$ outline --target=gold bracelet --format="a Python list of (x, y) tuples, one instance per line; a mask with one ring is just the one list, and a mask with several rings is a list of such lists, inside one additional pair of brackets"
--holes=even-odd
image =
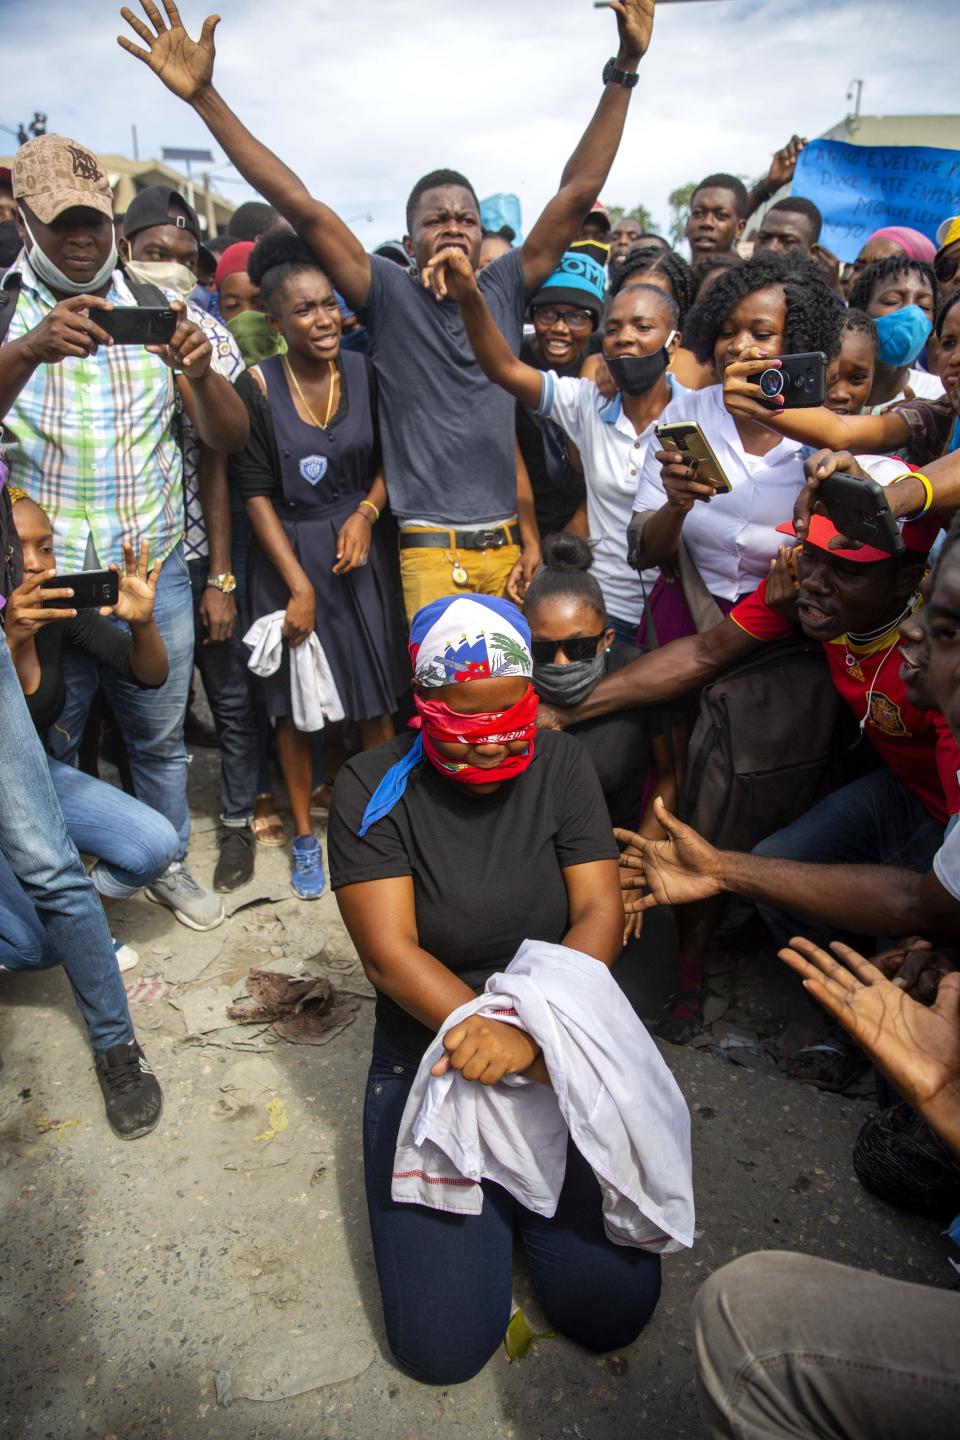
[[(367, 506), (373, 513), (373, 520), (369, 523), (373, 524), (377, 522), (381, 515), (380, 509), (372, 502), (365, 498), (359, 502), (358, 510), (362, 510), (362, 507)], [(370, 519), (367, 515), (364, 517)]]

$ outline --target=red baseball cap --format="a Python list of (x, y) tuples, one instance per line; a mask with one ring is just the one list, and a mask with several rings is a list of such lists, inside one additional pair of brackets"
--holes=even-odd
[(238, 241), (226, 248), (221, 255), (217, 264), (215, 276), (215, 282), (219, 287), (228, 276), (238, 273), (247, 273), (247, 262), (255, 247), (254, 242), (246, 241)]
[(599, 199), (594, 202), (589, 213), (590, 216), (596, 216), (602, 219), (605, 223), (607, 230), (609, 230), (611, 225), (610, 215), (603, 203)]
[[(830, 542), (841, 534), (826, 515), (815, 513), (810, 519), (808, 533), (803, 538), (804, 542), (821, 549), (838, 558), (858, 563), (877, 563), (891, 558), (890, 552), (863, 543), (856, 548), (839, 547), (831, 548)], [(926, 515), (914, 521), (902, 523), (900, 529), (906, 551), (918, 557), (927, 556), (941, 529), (941, 522), (936, 516)], [(787, 522), (776, 527), (779, 532), (796, 538), (797, 533), (792, 522)]]

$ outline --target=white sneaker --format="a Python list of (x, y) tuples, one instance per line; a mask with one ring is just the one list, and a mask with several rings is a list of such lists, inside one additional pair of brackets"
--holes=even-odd
[(143, 892), (147, 899), (170, 909), (181, 923), (195, 931), (207, 931), (218, 927), (225, 920), (225, 911), (219, 896), (199, 884), (186, 869), (182, 862), (175, 862)]
[(122, 972), (128, 971), (137, 965), (140, 960), (139, 954), (130, 946), (115, 937), (111, 937), (119, 969)]

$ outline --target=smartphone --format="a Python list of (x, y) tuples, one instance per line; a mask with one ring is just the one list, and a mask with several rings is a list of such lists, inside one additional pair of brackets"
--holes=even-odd
[(779, 396), (783, 396), (784, 406), (769, 405), (771, 409), (792, 408), (809, 408), (823, 405), (826, 394), (826, 380), (827, 358), (823, 352), (809, 352), (779, 357), (781, 365), (756, 371), (748, 378), (758, 382), (762, 394), (767, 401), (772, 402)]
[(835, 473), (820, 482), (819, 494), (830, 521), (842, 535), (895, 555), (903, 554), (905, 547), (900, 528), (890, 511), (882, 485), (873, 479), (839, 473)]
[(169, 307), (130, 307), (124, 306), (108, 310), (95, 310), (90, 316), (98, 326), (111, 336), (116, 344), (147, 345), (159, 345), (167, 343), (172, 337), (177, 325), (177, 313)]
[(41, 584), (41, 589), (53, 589), (70, 588), (74, 592), (72, 598), (55, 599), (43, 601), (42, 608), (87, 609), (115, 605), (119, 597), (119, 573), (113, 570), (101, 570), (59, 575)]
[(732, 491), (733, 486), (723, 470), (699, 424), (695, 422), (682, 421), (655, 426), (655, 434), (663, 449), (672, 450), (697, 461), (696, 479), (713, 486), (716, 490), (728, 493)]

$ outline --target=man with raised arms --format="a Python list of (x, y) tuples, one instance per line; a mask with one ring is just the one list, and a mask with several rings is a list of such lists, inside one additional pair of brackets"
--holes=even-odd
[[(149, 66), (172, 92), (193, 106), (244, 178), (299, 232), (350, 306), (363, 313), (377, 375), (385, 472), (391, 505), (400, 527), (401, 572), (408, 615), (435, 598), (457, 591), (503, 594), (509, 580), (517, 596), (540, 564), (540, 547), (528, 477), (516, 451), (513, 400), (485, 378), (471, 351), (458, 306), (451, 299), (437, 301), (413, 276), (382, 257), (368, 255), (359, 240), (327, 205), (311, 196), (297, 175), (253, 137), (213, 87), (214, 33), (220, 17), (208, 16), (196, 42), (187, 34), (174, 2), (164, 0), (165, 22), (153, 0), (142, 0), (147, 24), (125, 6), (121, 13), (143, 45), (121, 36), (120, 46)], [(604, 67), (601, 102), (564, 171), (559, 188), (521, 245), (484, 268), (479, 282), (499, 328), (518, 353), (527, 300), (552, 273), (598, 195), (617, 152), (638, 65), (650, 45), (655, 0), (624, 0), (614, 5), (619, 35), (619, 53)], [(478, 198), (468, 179), (452, 170), (435, 170), (418, 182), (408, 199), (406, 249), (420, 271), (443, 247), (459, 247), (478, 265), (481, 235)]]

